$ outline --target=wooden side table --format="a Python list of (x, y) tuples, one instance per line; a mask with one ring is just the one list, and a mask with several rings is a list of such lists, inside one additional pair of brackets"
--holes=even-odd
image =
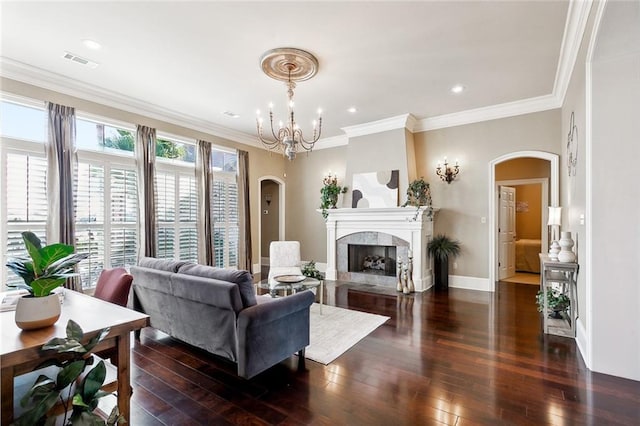
[[(547, 254), (542, 253), (539, 255), (541, 263), (541, 290), (543, 294), (544, 305), (543, 312), (543, 328), (545, 333), (575, 338), (576, 334), (576, 323), (578, 316), (577, 283), (577, 277), (579, 266), (577, 262), (561, 262), (550, 259)], [(556, 291), (569, 297), (570, 305), (567, 312), (560, 313), (561, 318), (549, 318), (548, 293), (551, 291)]]

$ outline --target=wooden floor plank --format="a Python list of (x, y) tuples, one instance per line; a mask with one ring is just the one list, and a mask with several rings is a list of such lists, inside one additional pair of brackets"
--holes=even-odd
[(573, 339), (543, 335), (535, 302), (536, 286), (500, 282), (495, 294), (457, 289), (441, 292), (430, 291), (406, 296), (383, 290), (373, 293), (348, 283), (329, 283), (325, 290), (337, 306), (389, 316), (390, 320), (329, 365), (307, 361), (305, 371), (297, 371), (297, 360), (294, 356), (248, 381), (235, 376), (235, 365), (178, 341), (150, 328), (143, 330), (141, 340), (134, 343), (132, 351), (132, 425), (252, 424), (297, 425), (387, 425), (437, 424), (461, 426), (472, 425), (608, 424), (640, 425), (640, 383), (590, 372), (585, 366)]

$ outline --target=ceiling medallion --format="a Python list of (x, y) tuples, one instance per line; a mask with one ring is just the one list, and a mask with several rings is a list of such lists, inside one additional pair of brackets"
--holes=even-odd
[(312, 151), (314, 144), (320, 139), (322, 123), (321, 110), (318, 110), (318, 120), (313, 122), (313, 136), (311, 140), (306, 140), (303, 135), (295, 120), (294, 105), (293, 99), (296, 82), (308, 80), (318, 72), (318, 61), (315, 56), (304, 50), (293, 48), (277, 48), (265, 52), (260, 59), (260, 67), (266, 75), (276, 80), (284, 82), (287, 88), (288, 104), (288, 111), (286, 124), (280, 120), (277, 131), (274, 127), (272, 105), (269, 106), (269, 117), (272, 137), (274, 141), (263, 138), (263, 120), (258, 110), (257, 125), (258, 137), (265, 147), (271, 150), (282, 150), (283, 154), (290, 160), (294, 159), (299, 148)]

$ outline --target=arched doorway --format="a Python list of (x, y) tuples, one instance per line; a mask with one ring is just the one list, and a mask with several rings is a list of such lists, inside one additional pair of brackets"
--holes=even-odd
[(259, 199), (259, 222), (258, 230), (259, 240), (258, 245), (259, 249), (260, 271), (264, 265), (268, 265), (269, 247), (270, 241), (285, 240), (285, 184), (283, 180), (274, 176), (264, 176), (259, 179), (259, 191), (258, 195)]
[[(495, 291), (495, 286), (498, 275), (498, 223), (497, 219), (498, 203), (498, 188), (496, 184), (496, 166), (506, 161), (522, 158), (532, 158), (545, 160), (550, 163), (549, 184), (549, 205), (554, 206), (558, 206), (559, 202), (559, 155), (540, 151), (520, 151), (503, 155), (489, 162), (489, 171), (490, 175), (489, 182), (489, 218), (490, 222), (489, 231), (489, 275), (490, 291)], [(546, 223), (547, 211), (542, 211), (543, 222)]]

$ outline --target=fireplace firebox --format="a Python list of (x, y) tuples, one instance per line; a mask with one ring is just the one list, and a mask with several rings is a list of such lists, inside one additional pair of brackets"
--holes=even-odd
[(390, 276), (396, 276), (396, 246), (366, 245), (348, 244), (348, 271), (351, 272)]

